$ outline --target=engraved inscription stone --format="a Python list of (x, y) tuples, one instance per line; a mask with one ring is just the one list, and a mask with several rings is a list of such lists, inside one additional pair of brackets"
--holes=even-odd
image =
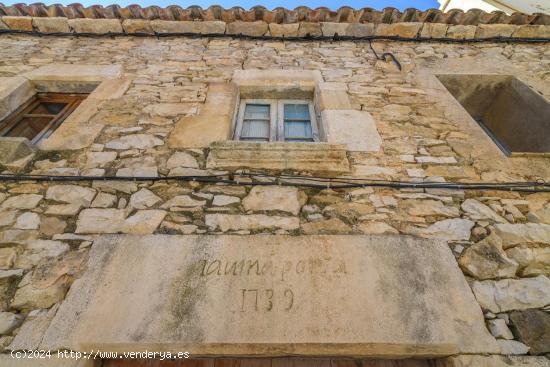
[(292, 355), (315, 356), (419, 357), (443, 356), (459, 353), (499, 353), (499, 348), (484, 326), (481, 310), (447, 246), (440, 242), (407, 236), (388, 235), (370, 236), (236, 236), (111, 235), (99, 237), (93, 244), (86, 274), (74, 283), (44, 337), (42, 348), (97, 349), (115, 351), (157, 350), (188, 351), (193, 355), (212, 356), (273, 356)]

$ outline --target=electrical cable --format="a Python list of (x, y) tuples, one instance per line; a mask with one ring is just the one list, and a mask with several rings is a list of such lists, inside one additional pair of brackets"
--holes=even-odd
[(211, 33), (207, 34), (183, 32), (172, 32), (162, 33), (154, 32), (150, 33), (140, 32), (118, 32), (98, 33), (84, 32), (80, 33), (66, 32), (44, 32), (5, 29), (0, 29), (0, 35), (5, 34), (18, 34), (38, 36), (75, 37), (92, 37), (96, 38), (109, 37), (148, 37), (163, 38), (167, 37), (210, 38), (229, 38), (253, 40), (303, 41), (362, 41), (383, 40), (392, 41), (415, 42), (456, 43), (482, 43), (486, 42), (493, 43), (550, 43), (550, 37), (527, 38), (523, 37), (501, 37), (456, 39), (443, 37), (437, 38), (418, 37), (414, 38), (395, 36), (384, 36), (380, 35), (364, 36), (341, 36), (336, 33), (332, 36), (315, 36), (311, 35), (301, 36), (259, 36), (239, 34)]
[[(328, 188), (337, 189), (376, 187), (399, 189), (407, 188), (418, 189), (441, 189), (464, 190), (486, 190), (528, 192), (550, 192), (550, 184), (542, 180), (530, 182), (491, 183), (485, 182), (475, 183), (469, 182), (465, 183), (455, 182), (424, 182), (358, 179), (351, 179), (341, 178), (337, 180), (331, 178), (303, 176), (279, 175), (264, 175), (264, 177), (272, 179), (272, 181), (260, 181), (256, 182), (239, 180), (240, 177), (247, 179), (257, 176), (251, 173), (237, 173), (232, 175), (222, 174), (202, 176), (198, 175), (172, 176), (157, 176), (153, 177), (141, 176), (74, 176), (52, 175), (32, 175), (0, 174), (0, 182), (18, 182), (25, 181), (48, 182), (82, 182), (105, 181), (148, 182), (171, 181), (182, 182), (219, 183), (241, 186), (294, 186), (324, 189)], [(291, 182), (297, 179), (301, 182)]]
[(368, 41), (369, 45), (370, 49), (371, 49), (375, 56), (378, 60), (387, 61), (386, 57), (390, 57), (396, 65), (401, 72), (402, 68), (402, 67), (400, 63), (397, 59), (392, 53), (388, 52), (383, 53), (382, 56), (379, 56), (375, 50), (372, 45), (372, 41), (370, 40)]

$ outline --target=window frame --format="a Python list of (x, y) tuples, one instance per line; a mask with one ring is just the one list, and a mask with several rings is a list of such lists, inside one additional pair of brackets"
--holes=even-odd
[(297, 104), (308, 105), (308, 109), (310, 117), (310, 121), (312, 133), (312, 141), (290, 141), (296, 143), (305, 143), (320, 142), (319, 133), (316, 116), (314, 108), (313, 101), (304, 99), (240, 99), (236, 125), (233, 138), (234, 140), (243, 141), (261, 142), (259, 141), (244, 139), (241, 138), (245, 109), (247, 104), (253, 104), (270, 105), (270, 131), (269, 142), (285, 142), (284, 127), (284, 104)]
[[(319, 136), (317, 127), (317, 123), (314, 109), (312, 101), (305, 100), (291, 99), (281, 99), (277, 100), (278, 104), (278, 118), (277, 122), (279, 141), (287, 141), (284, 132), (284, 104), (295, 104), (308, 105), (308, 109), (310, 117), (310, 121), (312, 133), (312, 142), (319, 142)], [(310, 142), (308, 141), (299, 141), (302, 142)]]
[(277, 118), (277, 111), (276, 100), (270, 99), (244, 99), (240, 101), (238, 115), (237, 120), (237, 124), (235, 132), (235, 139), (245, 141), (255, 141), (241, 138), (245, 109), (247, 104), (270, 105), (270, 127), (269, 142), (276, 141), (277, 133), (276, 127), (274, 126), (274, 122)]
[(41, 117), (47, 117), (51, 119), (45, 127), (36, 134), (33, 138), (28, 140), (34, 145), (42, 140), (48, 138), (81, 103), (88, 97), (88, 93), (37, 93), (30, 99), (9, 115), (4, 120), (0, 121), (0, 137), (6, 137), (12, 135), (7, 135), (12, 129), (16, 128), (23, 119), (35, 117), (40, 118), (40, 114), (31, 114), (32, 110), (42, 103), (62, 103), (66, 104), (57, 114), (45, 114)]

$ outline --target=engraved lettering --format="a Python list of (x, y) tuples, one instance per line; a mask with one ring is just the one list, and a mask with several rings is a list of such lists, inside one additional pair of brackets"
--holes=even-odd
[(202, 263), (202, 268), (201, 273), (200, 271), (201, 276), (205, 276), (206, 274), (205, 275), (206, 266), (208, 262), (208, 260), (200, 260), (201, 265)]
[(345, 261), (341, 261), (338, 265), (334, 272), (335, 273), (347, 274), (346, 264)]
[(242, 293), (242, 294), (241, 311), (244, 312), (245, 308), (245, 299), (246, 289), (241, 289)]
[(267, 299), (267, 311), (271, 311), (273, 307), (273, 304), (272, 300), (274, 292), (273, 289), (266, 289), (265, 291)]
[(274, 269), (272, 261), (266, 261), (262, 266), (261, 273), (262, 275), (269, 274), (273, 275), (274, 273)]
[(247, 290), (250, 292), (254, 292), (255, 294), (254, 302), (255, 302), (254, 304), (255, 310), (258, 310), (258, 290), (256, 289)]
[(263, 261), (259, 259), (231, 259), (233, 260), (207, 259), (199, 260), (197, 264), (200, 276), (245, 276), (249, 277), (274, 276), (280, 281), (284, 282), (293, 276), (303, 276), (306, 274), (334, 274), (343, 275), (348, 274), (348, 269), (345, 261), (338, 259), (329, 259), (308, 258), (304, 259), (288, 260), (277, 262), (271, 260)]
[(288, 305), (285, 309), (285, 311), (289, 311), (293, 306), (294, 298), (294, 294), (292, 290), (290, 289), (285, 289), (284, 294), (285, 296), (288, 300)]
[[(231, 274), (232, 275), (241, 275), (244, 265), (244, 260), (242, 260), (238, 262), (236, 261), (232, 263), (228, 262), (225, 265), (225, 270), (224, 274), (227, 275)], [(230, 265), (229, 267), (228, 269), (228, 265)]]
[(257, 274), (255, 275), (260, 275), (259, 262), (259, 260), (255, 260), (253, 261), (249, 260), (247, 261), (248, 265), (248, 268), (247, 275), (250, 275), (251, 270), (255, 267), (256, 269), (255, 273)]
[(208, 266), (206, 273), (207, 276), (216, 272), (219, 276), (220, 274), (219, 270), (220, 272), (221, 261), (219, 260), (213, 260)]
[(281, 274), (281, 281), (284, 281), (284, 277), (286, 272), (290, 271), (292, 267), (292, 262), (290, 261), (286, 261), (282, 267)]

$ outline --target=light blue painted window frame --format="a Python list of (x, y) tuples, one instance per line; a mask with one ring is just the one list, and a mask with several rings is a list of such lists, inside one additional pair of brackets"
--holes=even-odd
[[(308, 100), (284, 99), (244, 99), (240, 101), (234, 137), (235, 140), (249, 141), (253, 141), (255, 140), (242, 138), (242, 134), (245, 111), (247, 104), (251, 104), (270, 105), (270, 131), (269, 142), (285, 142), (284, 125), (284, 104), (303, 104), (308, 106), (313, 142), (319, 142), (319, 133), (316, 116), (312, 101)], [(292, 140), (292, 142), (312, 142), (310, 141), (300, 141)]]

